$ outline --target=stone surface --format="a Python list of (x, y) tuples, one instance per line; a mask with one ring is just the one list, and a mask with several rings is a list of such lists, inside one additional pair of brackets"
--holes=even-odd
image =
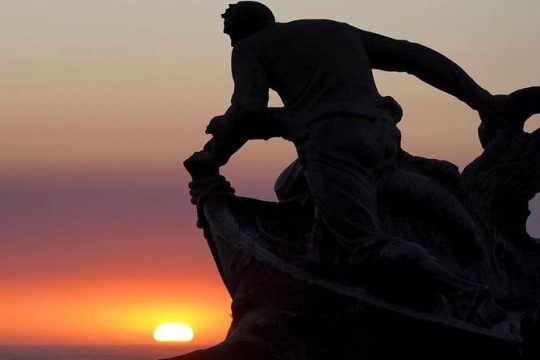
[[(447, 162), (416, 157), (402, 152), (399, 158), (399, 169), (379, 182), (380, 217), (388, 233), (418, 241), (447, 267), (467, 278), (489, 286), (495, 299), (505, 314), (505, 320), (495, 325), (456, 317), (456, 303), (430, 302), (432, 293), (388, 283), (393, 291), (381, 294), (372, 291), (364, 283), (344, 284), (332, 269), (332, 263), (314, 264), (306, 256), (314, 245), (308, 241), (313, 224), (313, 207), (306, 188), (299, 182), (294, 188), (298, 196), (276, 203), (237, 197), (223, 177), (205, 175), (204, 182), (197, 178), (197, 172), (190, 168), (195, 177), (191, 185), (203, 230), (223, 280), (231, 296), (233, 320), (226, 341), (211, 348), (175, 358), (179, 360), (222, 359), (371, 359), (405, 355), (428, 359), (455, 358), (459, 356), (475, 356), (511, 359), (536, 359), (540, 354), (540, 333), (538, 324), (540, 280), (540, 244), (527, 234), (525, 227), (528, 214), (528, 203), (540, 188), (540, 130), (530, 133), (499, 130), (500, 135), (485, 143), (485, 151), (459, 174), (456, 167)], [(444, 202), (430, 203), (433, 192), (443, 193)], [(475, 239), (460, 243), (464, 237)], [(332, 254), (332, 250), (324, 249), (326, 254)]]
[[(214, 137), (184, 163), (193, 179), (189, 190), (198, 213), (198, 226), (202, 228), (222, 278), (232, 298), (232, 325), (225, 341), (213, 347), (175, 358), (179, 360), (202, 359), (348, 360), (404, 357), (419, 359), (453, 359), (459, 357), (505, 358), (510, 360), (540, 358), (539, 295), (540, 251), (538, 241), (527, 234), (528, 201), (538, 192), (540, 183), (540, 133), (524, 134), (522, 125), (531, 115), (540, 112), (540, 88), (526, 88), (507, 95), (493, 96), (448, 58), (424, 46), (375, 34), (331, 20), (301, 20), (278, 24), (269, 8), (257, 2), (245, 1), (230, 5), (224, 14), (224, 29), (233, 44), (232, 65), (235, 90), (227, 113), (213, 118), (205, 131)], [(479, 139), (485, 151), (461, 173), (449, 162), (412, 156), (401, 149), (398, 124), (403, 110), (393, 98), (379, 95), (373, 78), (372, 69), (407, 72), (466, 103), (480, 113)], [(299, 158), (281, 174), (274, 186), (279, 203), (237, 197), (219, 169), (247, 140), (280, 136), (294, 142)], [(279, 109), (267, 108), (269, 87), (276, 90), (285, 105)]]

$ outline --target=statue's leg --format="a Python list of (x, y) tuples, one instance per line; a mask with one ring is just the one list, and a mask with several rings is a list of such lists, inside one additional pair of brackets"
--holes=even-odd
[(412, 212), (418, 214), (425, 221), (430, 221), (432, 226), (436, 226), (443, 232), (450, 235), (452, 240), (444, 245), (444, 251), (450, 251), (458, 262), (465, 264), (469, 264), (480, 261), (483, 249), (476, 228), (474, 221), (460, 200), (452, 193), (435, 181), (421, 174), (395, 167), (393, 171), (386, 172), (379, 183), (378, 191), (384, 201), (402, 209), (403, 212)]
[(455, 274), (444, 267), (436, 258), (432, 256), (419, 244), (388, 235), (384, 235), (384, 240), (360, 251), (355, 252), (351, 257), (351, 265), (360, 273), (375, 272), (379, 277), (378, 281), (386, 283), (398, 283), (406, 287), (411, 283), (414, 288), (420, 288), (434, 294), (441, 294), (451, 298), (455, 301), (463, 297), (472, 301), (468, 309), (463, 309), (463, 317), (469, 316), (471, 311), (477, 307), (479, 303), (472, 304), (476, 301), (481, 301), (486, 295), (488, 287), (471, 282)]
[(436, 294), (462, 295), (473, 302), (486, 288), (468, 281), (447, 270), (421, 246), (415, 243), (387, 235), (381, 229), (377, 213), (376, 176), (382, 165), (390, 163), (397, 147), (392, 129), (383, 122), (348, 118), (337, 118), (327, 120), (316, 124), (310, 128), (309, 136), (298, 146), (300, 159), (307, 182), (318, 212), (319, 226), (324, 227), (332, 239), (336, 240), (350, 257), (350, 261), (347, 265), (350, 272), (345, 278), (350, 279), (358, 275), (371, 278), (374, 282), (381, 282), (381, 286), (392, 287), (386, 280), (394, 282), (407, 281)]
[[(375, 167), (384, 151), (384, 144), (372, 138), (381, 138), (377, 131), (378, 126), (371, 121), (354, 118), (337, 118), (323, 121), (312, 125), (307, 138), (297, 147), (303, 172), (316, 207), (318, 221), (342, 247), (349, 255), (360, 246), (369, 246), (371, 242), (377, 241), (381, 232), (377, 214), (377, 196), (375, 175), (371, 169)], [(359, 164), (358, 156), (364, 162)]]

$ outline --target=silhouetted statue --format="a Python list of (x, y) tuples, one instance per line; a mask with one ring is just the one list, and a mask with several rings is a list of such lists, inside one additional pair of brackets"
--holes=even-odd
[[(448, 58), (419, 44), (396, 40), (329, 20), (302, 20), (277, 24), (271, 11), (259, 2), (241, 1), (224, 12), (224, 32), (230, 36), (233, 48), (232, 66), (235, 89), (228, 112), (211, 120), (206, 130), (214, 138), (184, 163), (193, 178), (190, 190), (199, 212), (199, 226), (203, 227), (222, 277), (233, 299), (233, 325), (226, 341), (217, 347), (178, 358), (183, 359), (369, 359), (408, 354), (420, 358), (463, 356), (465, 346), (470, 354), (503, 355), (510, 359), (538, 355), (538, 347), (522, 344), (522, 337), (538, 341), (538, 272), (539, 246), (524, 230), (528, 203), (540, 187), (540, 141), (536, 135), (523, 133), (523, 124), (532, 114), (540, 112), (540, 88), (523, 89), (510, 95), (492, 96)], [(454, 164), (413, 156), (402, 151), (397, 126), (403, 112), (396, 100), (378, 93), (371, 69), (408, 72), (431, 85), (454, 96), (479, 112), (482, 120), (479, 135), (486, 152), (467, 168), (462, 178)], [(249, 139), (266, 139), (278, 136), (294, 142), (299, 158), (279, 176), (275, 188), (279, 204), (235, 197), (229, 183), (217, 171)], [(523, 194), (514, 199), (497, 193), (505, 183), (522, 184)], [(284, 102), (284, 108), (268, 108), (268, 89), (274, 89)], [(506, 152), (518, 138), (528, 150)], [(507, 154), (506, 161), (486, 160), (490, 153)], [(524, 245), (519, 249), (507, 245), (519, 237)], [(497, 218), (503, 208), (507, 221)], [(483, 172), (498, 170), (487, 179)], [(505, 209), (504, 202), (510, 199), (513, 205)], [(509, 283), (520, 278), (515, 288)]]
[[(406, 71), (458, 97), (475, 109), (489, 109), (493, 98), (454, 63), (436, 52), (417, 44), (395, 40), (357, 29), (349, 25), (326, 20), (305, 20), (276, 25), (271, 11), (260, 3), (242, 2), (230, 7), (224, 15), (226, 33), (230, 35), (233, 47), (232, 64), (235, 87), (231, 106), (224, 116), (214, 118), (206, 130), (214, 136), (213, 144), (208, 147), (210, 156), (218, 166), (224, 164), (237, 146), (230, 145), (238, 139), (240, 144), (254, 134), (282, 136), (293, 141), (318, 215), (316, 227), (324, 227), (342, 247), (345, 255), (344, 278), (356, 278), (365, 268), (386, 263), (403, 263), (418, 270), (418, 276), (424, 276), (426, 281), (436, 280), (436, 286), (475, 293), (481, 288), (461, 279), (444, 269), (421, 247), (414, 243), (389, 236), (382, 231), (378, 217), (376, 183), (381, 176), (394, 168), (400, 137), (396, 124), (400, 119), (401, 109), (393, 99), (379, 95), (373, 77), (372, 68), (396, 71)], [(284, 102), (284, 109), (271, 119), (267, 109), (269, 87), (275, 89)], [(269, 132), (261, 131), (261, 120)]]

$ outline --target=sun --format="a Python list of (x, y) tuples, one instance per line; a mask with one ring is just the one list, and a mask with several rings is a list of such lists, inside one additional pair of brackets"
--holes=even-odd
[(156, 341), (161, 342), (188, 342), (192, 340), (194, 336), (193, 330), (187, 325), (182, 323), (165, 323), (159, 325), (154, 331), (153, 336)]

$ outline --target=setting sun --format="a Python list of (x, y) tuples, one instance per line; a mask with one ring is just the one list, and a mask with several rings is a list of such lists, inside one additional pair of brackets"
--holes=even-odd
[(192, 340), (194, 336), (193, 330), (189, 326), (185, 324), (179, 323), (166, 323), (158, 326), (154, 331), (153, 336), (156, 341), (161, 342), (188, 342)]

